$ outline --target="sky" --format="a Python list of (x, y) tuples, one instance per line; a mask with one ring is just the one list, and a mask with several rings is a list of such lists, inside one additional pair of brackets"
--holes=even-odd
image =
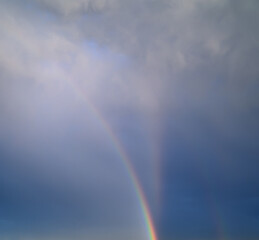
[[(259, 2), (255, 0), (25, 0), (0, 0), (0, 238), (6, 240), (183, 240), (259, 240), (259, 68)], [(151, 228), (157, 237), (149, 235)]]

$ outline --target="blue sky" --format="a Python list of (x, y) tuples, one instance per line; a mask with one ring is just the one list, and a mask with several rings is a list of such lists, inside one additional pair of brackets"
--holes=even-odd
[(127, 170), (116, 147), (103, 122), (109, 125), (134, 167), (148, 202), (159, 240), (208, 240), (223, 239), (254, 240), (259, 238), (259, 161), (258, 63), (259, 59), (259, 6), (257, 0), (191, 0), (38, 0), (2, 0), (0, 10), (0, 226), (0, 239), (38, 240), (81, 239), (99, 240), (106, 239), (148, 239), (139, 200)]

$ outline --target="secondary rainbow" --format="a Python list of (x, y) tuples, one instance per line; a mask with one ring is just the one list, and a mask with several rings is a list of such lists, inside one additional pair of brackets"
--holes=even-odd
[(104, 129), (110, 138), (118, 154), (123, 161), (124, 164), (127, 170), (137, 196), (139, 200), (142, 212), (144, 218), (148, 236), (149, 240), (157, 240), (156, 232), (149, 207), (144, 193), (135, 171), (132, 165), (130, 160), (122, 146), (109, 124), (105, 120), (98, 109), (91, 103), (85, 94), (83, 94), (82, 90), (78, 87), (71, 81), (69, 81), (69, 82), (77, 93), (86, 103), (89, 108), (99, 121), (101, 125)]

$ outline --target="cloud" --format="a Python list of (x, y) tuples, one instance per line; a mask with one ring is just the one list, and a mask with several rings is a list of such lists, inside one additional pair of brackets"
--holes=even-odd
[(99, 11), (103, 9), (107, 4), (107, 3), (111, 1), (105, 0), (76, 0), (72, 2), (70, 1), (63, 1), (57, 0), (53, 1), (47, 0), (37, 0), (38, 3), (56, 12), (65, 16), (71, 16), (71, 15), (90, 11)]
[[(150, 199), (154, 198), (154, 186), (158, 184), (159, 196), (164, 193), (165, 207), (170, 207), (171, 195), (176, 194), (176, 198), (187, 195), (191, 198), (202, 197), (204, 193), (203, 177), (208, 180), (208, 187), (212, 194), (222, 199), (253, 195), (258, 183), (256, 172), (258, 113), (258, 38), (258, 2), (254, 0), (243, 1), (221, 0), (206, 1), (202, 0), (162, 0), (158, 1), (78, 0), (71, 1), (27, 0), (23, 4), (13, 1), (3, 1), (0, 11), (0, 58), (1, 80), (0, 84), (1, 144), (4, 159), (2, 172), (10, 193), (24, 188), (29, 195), (35, 193), (44, 198), (36, 188), (51, 192), (48, 202), (62, 203), (62, 196), (72, 202), (69, 206), (77, 212), (83, 207), (95, 209), (91, 204), (101, 206), (96, 218), (105, 210), (108, 219), (116, 204), (121, 201), (120, 209), (124, 209), (134, 197), (126, 190), (128, 182), (115, 161), (119, 161), (99, 121), (92, 112), (89, 102), (101, 112), (104, 119), (110, 124), (132, 158)], [(100, 199), (116, 194), (120, 190), (126, 197), (115, 196), (116, 200), (108, 198), (107, 205)], [(122, 211), (125, 218), (132, 209)], [(72, 194), (78, 195), (78, 199), (69, 199)], [(25, 200), (21, 205), (20, 210), (26, 205)], [(65, 208), (61, 207), (57, 216), (61, 213)], [(18, 153), (12, 153), (12, 149), (16, 149)], [(10, 178), (4, 172), (12, 174)], [(171, 216), (166, 219), (170, 222)], [(121, 178), (126, 180), (118, 182)]]

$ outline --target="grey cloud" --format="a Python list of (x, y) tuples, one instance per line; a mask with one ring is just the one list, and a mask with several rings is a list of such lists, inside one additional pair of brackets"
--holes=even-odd
[[(256, 1), (250, 1), (245, 4), (228, 1), (212, 1), (208, 3), (204, 1), (159, 1), (141, 1), (137, 2), (127, 1), (111, 1), (100, 13), (90, 14), (77, 13), (76, 18), (69, 15), (60, 16), (53, 31), (58, 28), (61, 34), (61, 41), (70, 40), (69, 44), (73, 46), (73, 40), (78, 45), (87, 40), (95, 41), (98, 47), (108, 47), (115, 53), (121, 54), (127, 57), (129, 63), (125, 73), (117, 73), (111, 76), (115, 83), (116, 91), (116, 97), (135, 104), (154, 111), (171, 100), (167, 95), (175, 95), (174, 103), (178, 101), (178, 91), (164, 94), (167, 89), (178, 89), (185, 82), (191, 89), (190, 96), (194, 95), (194, 91), (198, 93), (203, 90), (205, 92), (216, 81), (209, 76), (216, 71), (219, 78), (223, 78), (226, 87), (229, 91), (234, 103), (245, 100), (238, 100), (240, 94), (236, 94), (242, 84), (246, 84), (244, 88), (250, 91), (250, 86), (255, 84), (253, 79), (258, 73), (256, 69), (257, 55), (255, 51), (258, 38), (255, 23), (257, 19), (256, 8)], [(66, 2), (59, 6), (59, 1), (51, 1), (56, 7), (62, 9), (74, 4), (83, 4), (83, 1), (77, 1), (73, 4)], [(106, 103), (112, 100), (102, 89), (101, 94)], [(249, 66), (245, 69), (246, 55), (253, 59)], [(195, 76), (196, 80), (186, 82), (190, 76)], [(118, 102), (115, 97), (110, 104), (112, 105)], [(241, 80), (246, 77), (251, 80), (245, 82)], [(233, 89), (231, 82), (236, 83), (234, 87), (238, 89)], [(130, 97), (134, 92), (135, 101)], [(71, 53), (78, 50), (71, 49)], [(80, 66), (74, 70), (79, 71)]]
[[(102, 0), (98, 1), (86, 0), (65, 1), (27, 0), (25, 4), (3, 1), (0, 20), (1, 44), (0, 60), (1, 78), (0, 99), (2, 146), (9, 155), (13, 148), (19, 147), (23, 155), (28, 150), (34, 157), (20, 160), (31, 169), (18, 171), (18, 175), (21, 179), (32, 170), (40, 175), (28, 179), (19, 185), (15, 179), (9, 182), (11, 190), (17, 186), (28, 187), (28, 192), (39, 192), (27, 182), (36, 179), (53, 191), (64, 188), (64, 192), (58, 193), (59, 197), (79, 194), (79, 201), (88, 200), (87, 193), (99, 195), (94, 200), (102, 198), (109, 191), (115, 193), (119, 189), (129, 197), (124, 187), (128, 182), (117, 183), (116, 179), (124, 177), (116, 163), (108, 166), (112, 159), (117, 159), (107, 138), (90, 112), (85, 99), (86, 96), (101, 112), (115, 130), (135, 164), (148, 196), (154, 197), (154, 184), (160, 182), (165, 201), (164, 211), (171, 207), (171, 195), (175, 194), (179, 201), (187, 195), (193, 200), (207, 194), (206, 188), (222, 202), (222, 210), (226, 199), (253, 197), (258, 186), (257, 172), (258, 140), (258, 63), (259, 57), (258, 4), (256, 0), (241, 1), (223, 0), (181, 0), (150, 0), (132, 1)], [(19, 156), (2, 160), (3, 169), (12, 169), (14, 177), (17, 171), (14, 166)], [(203, 207), (198, 207), (202, 212), (200, 219), (203, 224), (208, 217)], [(169, 225), (176, 220), (171, 215), (165, 217)], [(116, 169), (105, 176), (105, 167)], [(102, 177), (106, 180), (103, 186), (97, 180)], [(129, 202), (125, 197), (122, 201), (123, 208)], [(239, 210), (232, 208), (229, 215)], [(179, 223), (179, 229), (184, 228), (184, 223)], [(189, 218), (187, 209), (185, 215), (180, 215)], [(208, 186), (202, 185), (206, 179)], [(242, 223), (233, 221), (233, 225)], [(104, 205), (103, 210), (110, 208)], [(13, 159), (12, 164), (7, 159)]]
[[(233, 104), (256, 104), (257, 100), (253, 92), (253, 96), (245, 101), (245, 96), (257, 86), (255, 80), (258, 73), (256, 63), (258, 59), (257, 48), (258, 32), (254, 23), (258, 21), (257, 6), (256, 0), (245, 3), (229, 1), (213, 1), (209, 3), (204, 1), (160, 1), (158, 5), (157, 1), (141, 1), (137, 2), (125, 1), (123, 2), (113, 2), (114, 7), (104, 10), (98, 15), (81, 16), (73, 28), (68, 24), (68, 32), (75, 35), (79, 35), (81, 39), (92, 39), (102, 46), (108, 46), (113, 49), (129, 56), (133, 65), (127, 78), (128, 89), (132, 90), (128, 94), (137, 91), (138, 104), (144, 104), (144, 108), (158, 108), (166, 103), (179, 105), (179, 88), (187, 86), (190, 91), (187, 95), (198, 97), (211, 88), (215, 87), (216, 78), (222, 79), (222, 86), (226, 92), (217, 94), (228, 94)], [(170, 89), (171, 92), (167, 93), (166, 89)], [(193, 98), (192, 101), (201, 101)], [(250, 65), (246, 64), (249, 59)], [(125, 78), (120, 75), (119, 79)], [(249, 80), (243, 81), (244, 77)], [(172, 103), (170, 96), (174, 99)]]
[(103, 9), (110, 1), (108, 0), (77, 0), (70, 2), (72, 1), (61, 1), (57, 0), (53, 1), (45, 0), (37, 0), (37, 3), (47, 8), (52, 10), (57, 13), (67, 17), (75, 14), (82, 13), (90, 11), (99, 11)]

